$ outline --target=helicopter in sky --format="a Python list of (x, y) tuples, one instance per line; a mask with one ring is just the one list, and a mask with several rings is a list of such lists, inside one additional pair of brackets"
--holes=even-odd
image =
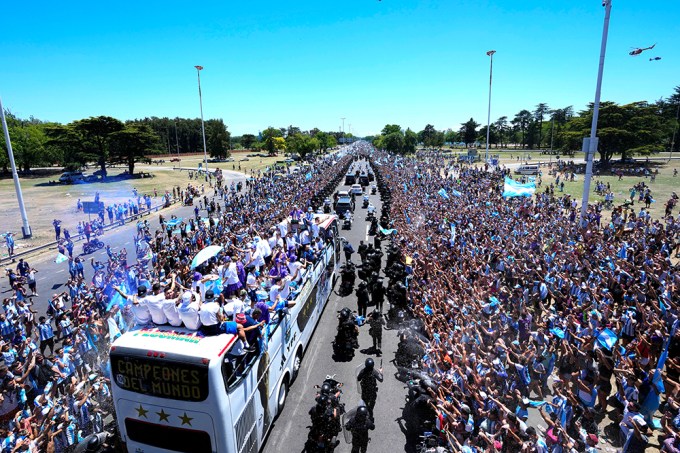
[(661, 57), (657, 56), (656, 57), (650, 58), (649, 57), (649, 61), (657, 61), (661, 60)]
[(640, 55), (643, 51), (652, 49), (655, 47), (656, 43), (655, 44), (649, 47), (639, 48), (635, 48), (631, 51), (629, 53), (630, 56), (636, 56)]

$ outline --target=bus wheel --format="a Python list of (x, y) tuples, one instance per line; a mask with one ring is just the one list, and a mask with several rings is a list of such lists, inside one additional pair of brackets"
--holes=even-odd
[(295, 381), (299, 373), (300, 367), (301, 369), (302, 355), (302, 350), (303, 349), (299, 348), (294, 359), (293, 363), (292, 376), (291, 381)]
[(278, 406), (278, 413), (279, 415), (282, 411), (287, 397), (288, 385), (288, 378), (284, 378), (280, 387), (278, 394), (277, 404)]

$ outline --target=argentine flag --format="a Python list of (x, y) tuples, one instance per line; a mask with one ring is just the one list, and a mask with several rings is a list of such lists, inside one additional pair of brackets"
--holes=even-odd
[(54, 262), (58, 264), (59, 263), (64, 262), (68, 260), (68, 258), (66, 255), (59, 253), (58, 254)]
[(533, 195), (536, 191), (536, 187), (535, 183), (530, 182), (525, 184), (520, 183), (507, 177), (505, 177), (503, 196), (504, 198), (519, 197), (529, 197)]
[(609, 350), (611, 350), (618, 339), (617, 335), (611, 329), (605, 328), (598, 334), (596, 338), (599, 344), (605, 347)]

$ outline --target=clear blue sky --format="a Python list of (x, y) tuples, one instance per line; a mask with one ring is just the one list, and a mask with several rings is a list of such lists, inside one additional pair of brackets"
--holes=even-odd
[[(439, 129), (456, 128), (471, 116), (480, 123), (486, 123), (489, 59), (484, 52), (495, 48), (492, 119), (546, 102), (550, 107), (574, 106), (578, 111), (593, 99), (604, 11), (599, 0), (556, 1), (552, 0), (454, 0), (428, 1), (386, 0), (217, 2), (42, 2), (7, 2), (2, 6), (3, 32), (0, 38), (0, 91), (5, 107), (21, 116), (64, 122), (96, 115), (110, 115), (123, 120), (148, 116), (199, 117), (195, 64), (203, 65), (202, 78), (205, 118), (221, 117), (233, 134), (254, 133), (271, 125), (338, 130), (345, 116), (345, 130), (361, 136), (379, 132), (387, 122), (420, 130), (429, 122)], [(602, 98), (622, 103), (667, 97), (680, 82), (680, 1), (614, 0)], [(658, 47), (635, 58), (627, 55), (631, 48), (656, 43)], [(649, 62), (652, 56), (662, 56), (662, 61)]]

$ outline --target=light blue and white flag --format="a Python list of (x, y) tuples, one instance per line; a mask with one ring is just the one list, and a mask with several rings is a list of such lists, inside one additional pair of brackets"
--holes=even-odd
[(618, 339), (617, 335), (611, 329), (605, 328), (598, 334), (596, 338), (599, 344), (611, 351)]
[(385, 229), (381, 227), (380, 226), (380, 230), (381, 234), (388, 236), (392, 234), (396, 234), (397, 233), (397, 229)]
[(68, 260), (68, 257), (65, 255), (59, 252), (55, 260), (55, 263), (61, 263)]
[(166, 222), (166, 225), (173, 228), (183, 221), (183, 219), (181, 218), (173, 218), (175, 219), (171, 219)]
[(451, 190), (451, 195), (458, 197), (461, 197), (462, 195), (462, 193), (454, 189)]
[(449, 198), (447, 191), (443, 188), (439, 190), (438, 193), (441, 197), (448, 200)]
[(535, 183), (530, 182), (525, 184), (520, 183), (505, 176), (503, 197), (506, 198), (527, 196), (528, 197), (532, 196), (536, 192), (536, 187)]
[(305, 175), (305, 180), (308, 181), (312, 179), (312, 174), (313, 173), (309, 172)]

